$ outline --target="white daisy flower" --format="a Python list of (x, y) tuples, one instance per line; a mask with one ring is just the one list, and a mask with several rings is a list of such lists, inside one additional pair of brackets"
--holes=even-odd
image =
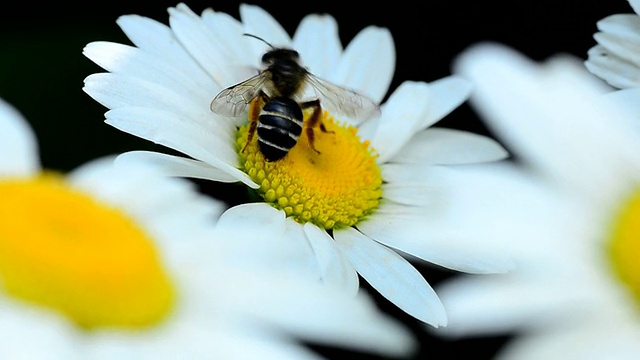
[(640, 353), (640, 240), (640, 154), (637, 150), (640, 139), (634, 119), (621, 106), (613, 107), (603, 98), (609, 89), (584, 69), (579, 59), (556, 57), (543, 64), (534, 63), (512, 50), (496, 44), (483, 44), (462, 53), (454, 71), (475, 83), (471, 102), (488, 124), (523, 163), (487, 166), (457, 185), (468, 186), (477, 197), (471, 204), (482, 207), (498, 221), (477, 227), (478, 233), (490, 234), (515, 261), (516, 268), (507, 274), (474, 277), (463, 275), (442, 284), (438, 289), (451, 323), (440, 333), (449, 336), (476, 336), (498, 334), (514, 334), (514, 338), (499, 354), (499, 359), (636, 359)]
[(598, 44), (588, 51), (588, 58), (584, 64), (590, 72), (601, 78), (614, 87), (621, 89), (640, 87), (640, 15), (640, 0), (628, 0), (635, 13), (609, 15), (596, 23), (599, 31), (594, 34), (594, 38)]
[(240, 22), (228, 15), (206, 8), (199, 17), (183, 3), (169, 9), (169, 26), (148, 18), (132, 15), (120, 17), (117, 22), (135, 46), (106, 42), (89, 43), (83, 54), (108, 71), (86, 77), (84, 91), (107, 108), (106, 122), (121, 130), (181, 152), (190, 158), (150, 152), (133, 152), (122, 155), (120, 161), (144, 158), (174, 175), (225, 182), (242, 182), (259, 196), (260, 202), (240, 205), (225, 212), (224, 221), (242, 229), (261, 218), (258, 233), (279, 234), (274, 238), (297, 250), (297, 260), (290, 268), (353, 294), (358, 291), (360, 275), (385, 297), (413, 317), (435, 326), (446, 325), (446, 315), (435, 292), (404, 255), (458, 271), (481, 273), (504, 271), (511, 265), (474, 244), (473, 229), (458, 228), (457, 217), (469, 215), (448, 183), (461, 166), (506, 158), (506, 151), (492, 139), (468, 132), (431, 127), (467, 99), (471, 85), (455, 75), (431, 83), (404, 82), (381, 107), (381, 115), (368, 121), (338, 117), (326, 111), (320, 115), (325, 131), (315, 131), (315, 141), (311, 147), (306, 130), (282, 160), (267, 162), (257, 145), (257, 136), (247, 142), (248, 116), (227, 117), (211, 112), (210, 103), (220, 91), (250, 77), (269, 45), (243, 34), (256, 35), (276, 47), (296, 48), (309, 71), (319, 77), (362, 94), (379, 104), (387, 94), (395, 66), (395, 50), (389, 30), (373, 26), (363, 29), (345, 48), (341, 45), (335, 19), (328, 15), (306, 15), (292, 38), (269, 13), (256, 6), (240, 5)]
[[(220, 203), (198, 194), (188, 182), (163, 176), (155, 169), (132, 162), (115, 166), (110, 156), (83, 165), (66, 176), (41, 170), (34, 135), (25, 120), (10, 105), (0, 101), (0, 269), (0, 342), (3, 358), (46, 359), (103, 359), (124, 358), (147, 359), (179, 358), (264, 359), (319, 359), (318, 354), (299, 344), (299, 340), (389, 355), (405, 355), (414, 349), (414, 341), (406, 329), (379, 312), (367, 297), (347, 296), (291, 274), (285, 276), (269, 269), (270, 265), (255, 252), (234, 250), (222, 239), (230, 235), (213, 226), (223, 209)], [(276, 262), (282, 254), (276, 249), (258, 249)], [(236, 262), (248, 259), (252, 265), (239, 267)], [(233, 240), (246, 244), (244, 237), (236, 233)]]
[[(588, 51), (588, 58), (584, 63), (588, 70), (615, 88), (607, 97), (611, 101), (617, 106), (632, 107), (632, 113), (640, 114), (640, 71), (640, 15), (640, 0), (628, 0), (635, 13), (611, 15), (597, 22), (598, 32), (593, 35), (598, 44)], [(640, 120), (636, 121), (640, 124)]]

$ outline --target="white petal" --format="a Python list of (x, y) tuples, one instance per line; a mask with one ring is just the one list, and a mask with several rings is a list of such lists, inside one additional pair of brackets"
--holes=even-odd
[(436, 128), (432, 127), (417, 134), (389, 161), (395, 163), (405, 163), (441, 165), (454, 164), (468, 164), (501, 160), (509, 156), (505, 148), (492, 138), (478, 134), (454, 129)]
[[(205, 110), (218, 88), (207, 76), (201, 76), (198, 72), (194, 73), (187, 71), (182, 67), (167, 61), (155, 55), (130, 46), (107, 42), (94, 42), (87, 45), (83, 50), (83, 54), (100, 66), (112, 73), (125, 75), (132, 78), (144, 80), (149, 83), (165, 88), (188, 99), (189, 103), (196, 103)], [(116, 76), (116, 78), (127, 78), (124, 76)]]
[[(380, 118), (375, 121), (366, 123), (365, 125), (376, 123), (375, 133), (370, 136), (365, 136), (370, 140), (373, 147), (379, 155), (378, 163), (384, 163), (393, 157), (409, 140), (415, 133), (419, 123), (426, 116), (430, 102), (431, 90), (427, 83), (407, 81), (401, 84), (393, 93), (385, 104), (382, 105), (382, 114)], [(364, 133), (368, 132), (367, 129), (362, 129)]]
[(599, 323), (582, 325), (574, 327), (567, 326), (536, 333), (516, 339), (507, 344), (496, 359), (507, 359), (530, 360), (540, 359), (563, 360), (568, 358), (583, 359), (607, 359), (634, 360), (640, 352), (640, 345), (637, 340), (639, 335), (636, 323), (631, 327), (612, 322), (607, 324)]
[(500, 335), (529, 326), (540, 325), (547, 323), (560, 314), (551, 311), (550, 304), (554, 301), (551, 294), (545, 290), (544, 284), (535, 283), (525, 278), (515, 278), (508, 274), (503, 275), (460, 276), (435, 287), (449, 316), (449, 324), (446, 328), (439, 331), (440, 335), (453, 336)]
[(210, 165), (241, 179), (248, 185), (252, 182), (247, 175), (235, 167), (238, 160), (231, 141), (216, 141), (215, 130), (204, 132), (189, 119), (170, 112), (154, 108), (136, 107), (128, 107), (111, 110), (106, 113), (107, 123), (121, 130), (137, 136), (174, 149), (205, 162)]
[[(255, 313), (256, 317), (270, 324), (274, 324), (299, 338), (308, 339), (316, 343), (343, 346), (376, 353), (391, 355), (408, 354), (414, 349), (415, 343), (408, 332), (399, 323), (378, 310), (366, 293), (348, 294), (338, 289), (330, 288), (318, 283), (313, 283), (303, 278), (287, 277), (273, 277), (274, 273), (269, 270), (262, 279), (246, 279), (235, 277), (240, 284), (250, 284), (250, 287), (238, 287), (237, 295), (229, 294), (235, 308), (247, 309), (246, 312)], [(260, 303), (254, 300), (261, 299)]]
[(233, 142), (233, 124), (230, 119), (218, 116), (210, 111), (208, 98), (189, 97), (187, 93), (178, 91), (174, 88), (150, 82), (146, 80), (126, 75), (107, 73), (91, 74), (85, 80), (84, 91), (97, 101), (107, 108), (114, 109), (129, 106), (156, 108), (158, 110), (165, 110), (179, 115), (184, 118), (189, 119), (190, 125), (204, 127), (203, 131), (210, 131), (215, 128), (214, 134), (219, 137), (226, 138)]
[[(187, 158), (147, 151), (131, 151), (119, 155), (116, 160), (117, 163), (126, 163), (131, 161), (138, 162), (142, 162), (156, 167), (164, 173), (169, 176), (203, 179), (226, 183), (237, 182), (242, 180), (218, 169), (210, 166), (203, 162)], [(251, 183), (245, 185), (255, 188), (260, 187), (252, 181)]]
[(347, 293), (353, 294), (357, 293), (359, 286), (359, 282), (358, 275), (346, 256), (340, 250), (336, 245), (334, 240), (325, 231), (310, 223), (306, 223), (303, 228), (306, 235), (313, 250), (320, 269), (323, 282), (337, 289), (343, 290)]
[(68, 359), (78, 358), (76, 330), (65, 318), (49, 311), (44, 311), (39, 307), (27, 306), (3, 300), (0, 304), (0, 332), (3, 336), (2, 345), (3, 357), (15, 359), (43, 359), (47, 358)]
[(623, 37), (630, 41), (634, 42), (640, 40), (640, 17), (634, 14), (613, 14), (602, 19), (597, 22), (597, 26), (600, 32), (608, 33), (619, 37)]
[[(273, 16), (260, 7), (243, 3), (240, 6), (240, 17), (245, 28), (245, 32), (260, 37), (275, 47), (291, 47), (291, 38), (287, 32)], [(254, 51), (253, 56), (256, 59), (260, 59), (265, 52), (270, 48), (267, 45), (255, 39), (252, 43)]]
[(263, 203), (248, 203), (230, 208), (221, 216), (218, 222), (218, 229), (222, 231), (227, 231), (232, 232), (237, 230), (242, 231), (247, 230), (251, 231), (263, 228), (267, 228), (275, 234), (282, 235), (286, 228), (284, 212), (275, 209)]
[(640, 173), (640, 163), (635, 149), (639, 139), (631, 120), (618, 109), (603, 106), (601, 98), (608, 90), (587, 72), (576, 59), (557, 58), (539, 67), (509, 49), (495, 45), (481, 45), (464, 54), (458, 63), (457, 70), (475, 81), (476, 89), (472, 98), (474, 105), (482, 115), (524, 160), (571, 192), (575, 192), (599, 202), (609, 201), (600, 189), (621, 189), (631, 186), (629, 174)]
[[(604, 101), (609, 101), (612, 105), (617, 107), (621, 109), (627, 109), (630, 116), (634, 118), (633, 125), (640, 127), (640, 103), (639, 98), (640, 100), (640, 86), (635, 88), (625, 89), (612, 92), (604, 96)], [(640, 128), (637, 129), (640, 134)]]
[(601, 32), (594, 34), (594, 39), (602, 46), (608, 50), (611, 55), (633, 64), (640, 64), (640, 49), (637, 48), (640, 44), (635, 44), (631, 43), (632, 39), (627, 38), (617, 34), (613, 34), (605, 32)]
[(429, 127), (443, 118), (463, 103), (469, 96), (472, 89), (472, 85), (469, 81), (458, 76), (452, 75), (429, 83), (431, 90), (429, 100), (429, 104), (427, 116), (422, 120), (417, 129), (421, 130)]
[[(170, 16), (169, 21), (171, 28), (176, 37), (189, 53), (198, 63), (221, 88), (229, 85), (237, 81), (237, 78), (228, 76), (230, 72), (226, 70), (226, 64), (233, 64), (235, 59), (228, 49), (226, 49), (223, 42), (215, 36), (203, 22), (199, 16), (194, 13), (185, 5), (181, 3), (174, 8), (169, 8), (169, 12)], [(211, 99), (216, 93), (211, 93)]]
[(353, 228), (347, 228), (333, 232), (338, 245), (348, 256), (360, 275), (385, 297), (401, 309), (420, 320), (437, 327), (446, 325), (447, 317), (443, 307), (436, 294), (419, 272), (409, 262), (393, 251), (371, 240)]
[(155, 20), (136, 15), (126, 15), (118, 18), (117, 23), (135, 46), (156, 57), (170, 64), (176, 69), (180, 69), (185, 73), (192, 74), (190, 81), (202, 81), (206, 83), (214, 83), (204, 71), (195, 61), (182, 45), (178, 42), (174, 34), (169, 27)]
[(295, 33), (293, 40), (293, 47), (298, 51), (305, 66), (314, 74), (322, 78), (328, 79), (332, 73), (337, 67), (342, 53), (342, 47), (338, 32), (338, 26), (336, 20), (331, 16), (327, 14), (312, 14), (306, 16), (302, 20)]
[(211, 138), (208, 143), (217, 141), (234, 142), (236, 129), (234, 119), (216, 115), (210, 111), (208, 98), (202, 98), (198, 100), (187, 97), (171, 88), (148, 81), (126, 75), (107, 73), (90, 74), (85, 80), (84, 91), (106, 107), (113, 109), (129, 106), (154, 108), (158, 110), (164, 110), (177, 114), (188, 120), (183, 126), (199, 128), (198, 133), (209, 134)]
[(37, 140), (33, 131), (24, 117), (12, 106), (0, 98), (0, 176), (29, 176), (38, 172), (41, 166), (39, 160)]
[(128, 215), (134, 223), (143, 228), (155, 242), (165, 263), (173, 272), (182, 269), (186, 259), (193, 259), (194, 252), (199, 247), (193, 245), (211, 237), (216, 220), (223, 211), (223, 204), (209, 197), (200, 196), (192, 183), (185, 180), (163, 176), (153, 168), (141, 163), (118, 164), (114, 166), (111, 156), (86, 163), (69, 174), (68, 181), (75, 187), (108, 204)]
[(629, 14), (616, 14), (605, 18), (599, 21), (597, 25), (601, 31), (593, 35), (595, 40), (601, 45), (617, 56), (625, 60), (636, 64), (640, 64), (640, 16)]
[[(246, 267), (262, 269), (262, 271), (271, 271), (277, 268), (296, 275), (306, 277), (313, 282), (319, 282), (322, 277), (312, 248), (306, 238), (302, 226), (289, 219), (285, 218), (284, 212), (277, 210), (265, 203), (249, 203), (233, 207), (224, 212), (218, 221), (217, 230), (222, 234), (218, 238), (225, 240), (225, 254), (239, 253), (245, 255), (230, 258), (236, 262), (242, 260)], [(244, 249), (251, 249), (250, 252)]]
[[(523, 191), (529, 189), (522, 185), (522, 180), (507, 172), (494, 168), (487, 169), (483, 166), (429, 167), (420, 173), (419, 168), (385, 165), (385, 173), (393, 174), (393, 184), (399, 185), (394, 194), (399, 200), (414, 205), (401, 205), (392, 201), (384, 201), (377, 211), (356, 225), (358, 229), (368, 236), (382, 243), (427, 261), (459, 271), (486, 273), (509, 271), (513, 266), (513, 261), (504, 250), (518, 228), (525, 225), (522, 220), (517, 221), (516, 212), (504, 209), (532, 207), (527, 203), (528, 197), (521, 199), (505, 195), (510, 191)], [(420, 205), (410, 199), (411, 193), (407, 191), (402, 193), (403, 186), (407, 189), (422, 186), (424, 202)], [(501, 226), (485, 226), (489, 223), (493, 223), (499, 218)], [(411, 179), (414, 174), (419, 180)]]
[(636, 14), (640, 14), (640, 1), (638, 0), (629, 0), (629, 2), (631, 6)]
[(345, 49), (339, 66), (327, 80), (354, 90), (371, 98), (374, 102), (380, 103), (388, 91), (395, 69), (395, 50), (392, 36), (389, 29), (369, 26), (358, 33)]
[(252, 43), (257, 41), (242, 35), (245, 33), (242, 23), (228, 14), (220, 12), (215, 12), (209, 8), (203, 11), (202, 16), (202, 20), (209, 29), (211, 33), (219, 39), (219, 43), (225, 46), (225, 53), (228, 53), (228, 59), (233, 59), (232, 62), (225, 64), (230, 79), (233, 79), (232, 84), (238, 83), (255, 75), (260, 58), (252, 56), (253, 52)]
[(602, 46), (597, 45), (588, 50), (588, 58), (585, 62), (585, 66), (590, 72), (604, 80), (612, 86), (618, 88), (627, 88), (640, 86), (640, 68), (637, 66), (621, 59), (615, 56)]
[(382, 117), (378, 120), (374, 135), (368, 136), (371, 130), (366, 128), (372, 124), (366, 124), (363, 133), (366, 138), (370, 138), (373, 146), (379, 154), (378, 162), (383, 163), (394, 157), (401, 148), (406, 145), (415, 134), (429, 127), (452, 111), (467, 98), (471, 88), (469, 82), (454, 75), (428, 84), (419, 82), (404, 82), (391, 96), (382, 108)]
[(399, 212), (395, 216), (376, 213), (366, 220), (358, 224), (358, 229), (368, 236), (381, 243), (399, 250), (421, 259), (453, 270), (472, 273), (489, 273), (500, 272), (513, 268), (513, 263), (503, 255), (495, 254), (496, 248), (492, 244), (491, 239), (487, 239), (483, 233), (475, 237), (465, 228), (460, 231), (457, 227), (458, 223), (449, 218), (445, 219), (431, 219), (425, 216), (415, 216), (409, 217), (405, 214)]

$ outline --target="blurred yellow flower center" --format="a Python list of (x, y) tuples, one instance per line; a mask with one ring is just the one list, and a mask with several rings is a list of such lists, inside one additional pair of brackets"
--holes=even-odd
[(617, 275), (630, 291), (636, 300), (637, 307), (640, 307), (640, 191), (636, 191), (624, 206), (616, 218), (613, 229), (613, 236), (610, 240), (609, 247), (609, 254), (614, 270)]
[(381, 183), (381, 172), (375, 160), (376, 156), (368, 141), (361, 141), (357, 134), (356, 127), (339, 125), (325, 110), (321, 118), (327, 132), (318, 127), (314, 128), (315, 139), (314, 146), (320, 153), (311, 148), (306, 132), (306, 121), (297, 143), (284, 158), (271, 162), (266, 162), (258, 147), (257, 132), (246, 148), (249, 125), (240, 128), (237, 135), (238, 152), (243, 169), (260, 187), (258, 191), (261, 197), (266, 201), (301, 223), (311, 222), (325, 229), (352, 226), (364, 217), (370, 214), (378, 207), (382, 194)]
[(58, 311), (82, 328), (111, 327), (139, 328), (157, 323), (169, 313), (175, 301), (174, 291), (150, 239), (127, 215), (67, 186), (61, 177), (49, 173), (38, 178), (0, 181), (0, 289), (10, 296), (29, 303)]

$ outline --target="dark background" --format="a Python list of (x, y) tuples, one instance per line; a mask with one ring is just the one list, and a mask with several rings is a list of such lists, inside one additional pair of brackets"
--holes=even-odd
[[(99, 156), (131, 150), (147, 149), (166, 151), (148, 142), (119, 131), (103, 123), (104, 109), (81, 90), (86, 75), (103, 71), (82, 55), (82, 48), (91, 41), (102, 40), (130, 43), (114, 22), (119, 15), (136, 13), (168, 23), (167, 7), (177, 5), (175, 1), (130, 1), (66, 3), (4, 2), (0, 7), (0, 96), (20, 110), (31, 123), (39, 139), (42, 162), (45, 168), (67, 171)], [(292, 35), (303, 16), (311, 12), (329, 13), (337, 19), (344, 46), (363, 28), (371, 24), (389, 28), (394, 38), (397, 56), (395, 77), (391, 85), (392, 90), (405, 80), (431, 81), (450, 75), (452, 59), (470, 45), (480, 41), (491, 40), (507, 44), (535, 60), (541, 60), (558, 53), (570, 53), (584, 60), (587, 50), (596, 43), (592, 37), (599, 19), (614, 13), (632, 13), (626, 0), (502, 1), (492, 0), (463, 2), (457, 1), (431, 1), (417, 2), (389, 1), (362, 5), (327, 1), (288, 2), (252, 1), (269, 11)], [(422, 348), (415, 358), (443, 359), (457, 359), (468, 353), (479, 359), (491, 358), (508, 337), (471, 339), (449, 342), (428, 336), (418, 323), (377, 297), (382, 308), (403, 321), (415, 331), (422, 341)], [(464, 104), (437, 125), (464, 129), (490, 135), (468, 105)], [(238, 1), (192, 1), (184, 1), (197, 14), (207, 7), (238, 17)], [(431, 284), (435, 284), (453, 274), (416, 264)], [(235, 188), (200, 183), (202, 191), (216, 195), (234, 194)], [(318, 347), (313, 347), (328, 357), (357, 356), (347, 351)], [(233, 203), (234, 199), (227, 196), (225, 200)]]

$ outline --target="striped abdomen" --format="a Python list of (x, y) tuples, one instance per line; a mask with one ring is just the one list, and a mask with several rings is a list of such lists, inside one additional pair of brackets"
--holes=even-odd
[(290, 98), (282, 97), (276, 97), (267, 102), (261, 110), (257, 127), (258, 143), (261, 152), (267, 161), (276, 161), (284, 157), (297, 142), (302, 131), (303, 119), (303, 114), (299, 104)]

